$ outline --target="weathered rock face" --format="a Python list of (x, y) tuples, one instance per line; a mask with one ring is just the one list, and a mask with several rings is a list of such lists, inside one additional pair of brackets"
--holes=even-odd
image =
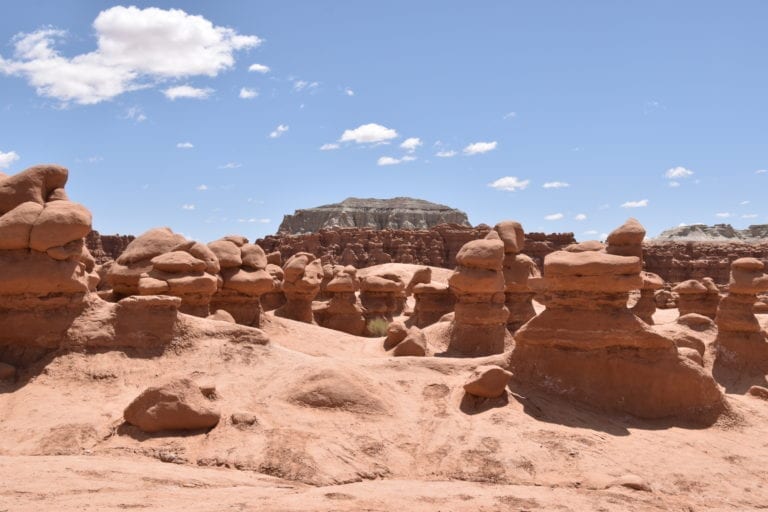
[[(369, 326), (377, 320), (389, 323), (402, 307), (406, 284), (401, 281), (399, 276), (383, 273), (374, 275), (368, 275), (360, 280), (360, 299), (366, 321)], [(371, 331), (372, 336), (377, 334)]]
[(471, 241), (464, 245), (457, 255), (457, 267), (449, 281), (449, 287), (458, 299), (454, 309), (455, 316), (451, 330), (448, 351), (457, 355), (484, 356), (503, 352), (508, 334), (506, 327), (510, 312), (505, 305), (505, 283), (502, 268), (504, 260), (504, 245), (496, 231), (491, 231), (487, 239)]
[(454, 223), (468, 227), (470, 226), (465, 212), (442, 205), (423, 200), (404, 197), (390, 199), (372, 199), (348, 198), (339, 203), (298, 210), (292, 215), (285, 215), (277, 233), (294, 234), (318, 232), (322, 229), (341, 227), (349, 228), (353, 227), (379, 229), (427, 229), (442, 223)]
[[(515, 335), (516, 346), (512, 356), (512, 370), (518, 380), (600, 407), (621, 411), (648, 418), (679, 417), (701, 421), (711, 421), (724, 407), (722, 395), (711, 376), (699, 365), (680, 355), (673, 341), (656, 332), (627, 308), (628, 292), (642, 287), (640, 258), (594, 251), (576, 252), (561, 251), (550, 254), (545, 259), (543, 278), (531, 280), (532, 287), (540, 289), (546, 297), (547, 309), (519, 329)], [(608, 245), (630, 246), (616, 242)]]
[(768, 291), (768, 276), (764, 272), (765, 266), (761, 261), (754, 258), (740, 258), (733, 262), (728, 294), (720, 302), (715, 320), (718, 327), (717, 346), (717, 363), (722, 366), (745, 370), (763, 375), (768, 371), (768, 338), (754, 314), (753, 308), (758, 293)]
[(275, 310), (275, 315), (281, 317), (308, 323), (315, 323), (312, 308), (312, 302), (318, 293), (323, 276), (322, 262), (313, 255), (308, 253), (299, 253), (288, 259), (283, 267), (284, 277), (281, 287), (287, 301), (282, 306)]
[(148, 433), (170, 430), (194, 430), (210, 428), (216, 425), (220, 418), (220, 414), (206, 398), (202, 393), (197, 385), (189, 379), (183, 378), (167, 382), (162, 385), (148, 388), (139, 395), (124, 411), (124, 417), (127, 422)]
[[(474, 228), (453, 224), (442, 224), (427, 230), (386, 229), (382, 230), (354, 228), (324, 229), (319, 232), (299, 235), (273, 235), (256, 241), (267, 253), (279, 252), (284, 260), (298, 252), (307, 252), (318, 255), (324, 264), (350, 265), (360, 268), (391, 262), (420, 264), (453, 269), (456, 264), (456, 255), (465, 243), (485, 237), (492, 228), (482, 225)], [(531, 257), (540, 268), (545, 255), (575, 242), (572, 233), (554, 234), (526, 233), (523, 253)]]
[(768, 224), (756, 225), (752, 225), (745, 229), (741, 230), (734, 229), (730, 224), (716, 224), (712, 226), (701, 224), (696, 224), (692, 225), (679, 226), (664, 231), (653, 240), (658, 241), (704, 242), (725, 242), (734, 241), (757, 242), (768, 241)]
[(94, 270), (94, 261), (84, 244), (83, 239), (91, 229), (91, 213), (83, 206), (68, 200), (64, 188), (69, 173), (66, 168), (53, 165), (39, 165), (12, 176), (0, 177), (0, 297), (0, 355), (7, 352), (13, 353), (9, 360), (23, 358), (23, 351), (56, 347), (73, 320), (86, 307), (86, 295), (95, 289), (99, 279)]
[(663, 280), (657, 274), (641, 271), (642, 285), (640, 292), (640, 296), (636, 304), (632, 309), (633, 314), (645, 322), (650, 325), (654, 325), (653, 314), (655, 313), (657, 304), (656, 299), (655, 292), (663, 287)]
[(743, 257), (753, 257), (768, 263), (768, 242), (751, 243), (737, 242), (703, 242), (651, 241), (644, 244), (645, 269), (657, 274), (668, 282), (677, 283), (691, 279), (701, 280), (706, 277), (711, 277), (717, 285), (726, 285), (729, 281), (731, 262)]
[(127, 247), (136, 237), (132, 235), (102, 235), (96, 230), (89, 232), (85, 239), (86, 246), (94, 257), (96, 264), (100, 265), (112, 260), (117, 259)]
[(493, 228), (498, 234), (504, 244), (504, 255), (503, 270), (505, 285), (505, 304), (510, 313), (507, 322), (507, 327), (512, 334), (521, 326), (536, 315), (532, 302), (535, 293), (528, 287), (528, 279), (540, 277), (540, 272), (534, 261), (529, 256), (519, 253), (523, 250), (525, 242), (525, 234), (520, 223), (513, 221), (503, 221)]
[(366, 324), (362, 308), (358, 303), (356, 293), (359, 288), (355, 268), (350, 266), (335, 266), (331, 269), (333, 278), (325, 286), (326, 293), (331, 296), (328, 302), (314, 311), (314, 315), (317, 322), (321, 326), (359, 336), (364, 335)]
[(695, 313), (703, 315), (713, 319), (715, 318), (720, 300), (719, 291), (711, 278), (703, 278), (701, 281), (693, 279), (682, 282), (672, 288), (672, 291), (678, 295), (677, 305), (681, 317), (690, 313)]
[(415, 301), (414, 310), (408, 322), (411, 325), (422, 328), (437, 322), (440, 318), (454, 310), (456, 299), (448, 284), (429, 282), (431, 283), (420, 283), (415, 285), (412, 291)]

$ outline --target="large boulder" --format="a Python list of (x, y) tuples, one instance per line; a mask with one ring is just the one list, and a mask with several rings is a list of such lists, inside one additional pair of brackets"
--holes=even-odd
[(200, 390), (199, 386), (187, 378), (180, 378), (165, 383), (161, 385), (148, 388), (132, 401), (124, 411), (125, 421), (145, 432), (151, 433), (163, 431), (208, 429), (214, 427), (220, 419), (220, 414)]

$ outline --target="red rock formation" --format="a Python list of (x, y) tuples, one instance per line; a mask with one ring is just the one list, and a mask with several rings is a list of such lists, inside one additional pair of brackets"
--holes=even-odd
[(305, 253), (299, 253), (289, 258), (283, 267), (284, 279), (282, 283), (282, 290), (286, 298), (286, 303), (274, 311), (274, 315), (306, 323), (315, 323), (312, 310), (312, 302), (319, 292), (323, 275), (323, 271), (320, 261), (313, 254)]
[(726, 285), (729, 281), (731, 263), (738, 258), (747, 257), (757, 258), (768, 264), (768, 242), (759, 243), (717, 242), (645, 242), (643, 248), (646, 271), (658, 274), (666, 281), (675, 283), (693, 279), (700, 280), (705, 277), (711, 277), (717, 285)]
[(85, 242), (87, 247), (95, 259), (96, 264), (100, 265), (112, 260), (116, 260), (120, 255), (135, 238), (133, 235), (102, 235), (97, 231), (93, 230), (85, 237)]

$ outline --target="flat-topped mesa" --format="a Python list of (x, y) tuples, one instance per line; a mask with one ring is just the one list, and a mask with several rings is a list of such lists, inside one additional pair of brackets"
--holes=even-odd
[(72, 321), (84, 308), (86, 295), (97, 288), (99, 277), (94, 271), (94, 260), (84, 244), (84, 238), (91, 230), (92, 214), (82, 205), (69, 201), (64, 189), (68, 176), (68, 169), (55, 165), (37, 165), (11, 176), (0, 175), (0, 302), (0, 355), (7, 351), (25, 351), (25, 347), (50, 348), (57, 346)]
[(274, 312), (275, 316), (312, 324), (315, 323), (312, 310), (312, 302), (319, 292), (323, 274), (321, 260), (309, 253), (297, 253), (286, 261), (283, 267), (284, 277), (282, 284), (282, 290), (287, 301)]
[(504, 221), (497, 224), (494, 229), (504, 244), (504, 254), (503, 271), (505, 286), (505, 304), (509, 312), (507, 327), (512, 334), (521, 326), (536, 315), (532, 301), (535, 294), (528, 285), (528, 279), (540, 277), (540, 272), (533, 259), (524, 254), (520, 254), (525, 244), (525, 234), (521, 224), (515, 221)]
[(734, 261), (731, 266), (731, 276), (728, 293), (720, 302), (715, 320), (718, 327), (716, 364), (723, 366), (746, 370), (751, 373), (755, 371), (763, 376), (768, 370), (768, 336), (755, 316), (753, 309), (758, 293), (768, 291), (768, 276), (764, 272), (764, 264), (756, 258), (741, 258)]
[(343, 266), (337, 265), (331, 267), (332, 278), (325, 286), (326, 295), (330, 295), (330, 300), (314, 311), (314, 315), (317, 322), (321, 326), (359, 336), (365, 334), (366, 322), (362, 308), (358, 303), (356, 292), (360, 287), (356, 275), (356, 269), (351, 266)]
[(696, 313), (715, 319), (720, 299), (719, 291), (712, 278), (703, 278), (701, 281), (693, 279), (682, 282), (673, 287), (671, 291), (678, 295), (677, 304), (680, 317), (690, 313)]
[(277, 233), (293, 234), (312, 233), (329, 228), (349, 228), (354, 227), (379, 229), (428, 229), (442, 223), (454, 223), (464, 226), (469, 226), (466, 214), (453, 208), (423, 200), (404, 197), (388, 199), (373, 199), (348, 198), (339, 203), (326, 205), (313, 208), (296, 210), (293, 215), (285, 215)]
[(457, 298), (455, 306), (455, 316), (451, 327), (447, 353), (468, 356), (484, 356), (503, 352), (509, 335), (506, 326), (509, 316), (509, 311), (505, 305), (505, 287), (503, 270), (504, 256), (504, 244), (496, 231), (490, 231), (486, 239), (470, 241), (463, 246), (456, 256), (458, 266), (449, 279), (449, 287)]
[[(628, 291), (642, 288), (641, 261), (637, 256), (626, 256), (594, 251), (576, 252), (558, 251), (545, 256), (543, 278), (529, 280), (532, 286), (546, 295), (547, 309), (520, 328), (515, 334), (515, 347), (511, 360), (512, 370), (517, 380), (602, 408), (621, 411), (647, 418), (676, 417), (706, 422), (712, 421), (724, 408), (723, 396), (711, 376), (700, 366), (680, 355), (673, 341), (661, 335), (627, 309)], [(629, 252), (630, 244), (616, 244)]]
[(249, 244), (247, 238), (233, 234), (208, 244), (208, 249), (215, 254), (220, 265), (220, 286), (211, 300), (211, 311), (222, 309), (230, 313), (238, 324), (256, 327), (260, 327), (262, 310), (260, 299), (262, 295), (273, 290), (274, 286), (273, 277), (267, 271), (267, 257), (262, 248), (254, 244)]

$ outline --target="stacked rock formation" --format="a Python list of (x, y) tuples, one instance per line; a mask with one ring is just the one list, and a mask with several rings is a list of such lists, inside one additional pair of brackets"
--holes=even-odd
[(505, 246), (496, 231), (491, 231), (486, 239), (472, 241), (464, 245), (457, 255), (458, 266), (449, 279), (450, 288), (457, 298), (454, 321), (451, 327), (448, 352), (459, 355), (478, 356), (500, 353), (504, 351), (508, 334), (506, 326), (509, 316), (509, 311), (505, 305), (505, 288), (503, 267)]
[[(545, 258), (543, 278), (533, 280), (532, 285), (546, 295), (547, 309), (519, 329), (515, 335), (516, 346), (511, 359), (513, 373), (520, 381), (603, 408), (617, 410), (648, 418), (678, 417), (705, 422), (712, 421), (723, 409), (723, 397), (711, 376), (700, 366), (680, 355), (673, 341), (657, 333), (627, 308), (628, 292), (642, 287), (641, 261), (631, 243), (641, 237), (639, 227), (633, 221), (609, 238), (608, 252), (554, 252)], [(635, 255), (620, 255), (616, 252)]]
[(720, 302), (715, 320), (718, 327), (717, 346), (717, 363), (727, 367), (744, 368), (764, 375), (768, 370), (768, 343), (767, 336), (754, 314), (753, 307), (758, 293), (768, 291), (768, 276), (764, 272), (765, 266), (761, 261), (754, 258), (739, 258), (732, 263), (728, 294)]
[(456, 299), (448, 284), (435, 282), (431, 282), (425, 283), (420, 283), (413, 286), (412, 291), (415, 302), (413, 312), (407, 324), (417, 327), (423, 328), (436, 322), (445, 315), (453, 311), (455, 306)]
[(139, 295), (139, 281), (142, 276), (147, 274), (153, 269), (152, 258), (172, 251), (177, 247), (187, 243), (184, 236), (175, 233), (169, 228), (163, 227), (149, 230), (133, 240), (109, 268), (106, 277), (107, 282), (111, 285), (115, 298), (121, 298), (133, 295)]
[(366, 326), (366, 321), (363, 315), (362, 308), (358, 303), (356, 293), (359, 287), (356, 275), (356, 269), (351, 266), (333, 266), (332, 271), (333, 277), (324, 288), (331, 297), (327, 304), (315, 310), (315, 318), (318, 324), (324, 327), (359, 336), (364, 334)]
[(266, 270), (268, 264), (266, 255), (261, 247), (249, 243), (245, 237), (237, 236), (228, 236), (208, 244), (208, 249), (216, 256), (221, 268), (221, 285), (211, 300), (211, 310), (217, 310), (221, 309), (230, 313), (237, 323), (259, 328), (262, 310), (260, 299), (262, 295), (273, 290), (274, 285), (272, 276)]
[(645, 322), (650, 325), (654, 325), (653, 315), (657, 308), (656, 291), (664, 287), (664, 281), (656, 274), (643, 271), (641, 274), (642, 284), (640, 290), (640, 297), (632, 309), (633, 314)]
[(287, 260), (283, 267), (284, 277), (281, 287), (287, 301), (282, 306), (275, 310), (275, 315), (281, 317), (307, 323), (314, 323), (312, 307), (312, 302), (318, 293), (323, 276), (322, 262), (311, 253), (298, 253)]
[(72, 321), (83, 309), (87, 292), (95, 290), (99, 277), (94, 271), (94, 261), (84, 244), (83, 238), (91, 231), (91, 214), (83, 205), (69, 201), (64, 189), (68, 176), (67, 168), (53, 165), (41, 165), (32, 167), (12, 176), (0, 175), (0, 298), (0, 353), (13, 352), (18, 356), (30, 347), (42, 348), (55, 346)]
[(138, 282), (138, 290), (140, 295), (168, 295), (181, 298), (181, 304), (178, 310), (184, 313), (202, 317), (206, 317), (210, 314), (209, 306), (211, 298), (216, 291), (218, 281), (216, 275), (219, 269), (219, 263), (215, 255), (204, 244), (193, 241), (186, 241), (167, 252), (154, 257), (150, 261), (152, 268), (149, 272), (141, 275)]
[(719, 291), (712, 278), (703, 278), (701, 281), (692, 279), (682, 282), (673, 287), (671, 290), (679, 296), (676, 302), (681, 317), (690, 313), (695, 313), (703, 315), (713, 319), (715, 318), (720, 300)]
[(373, 321), (379, 320), (390, 323), (395, 315), (402, 311), (405, 289), (405, 285), (398, 276), (383, 273), (381, 274), (367, 275), (360, 280), (360, 299), (366, 320), (369, 324)]
[(540, 277), (540, 272), (532, 258), (524, 254), (520, 254), (525, 244), (525, 233), (520, 223), (513, 221), (503, 221), (494, 227), (504, 245), (504, 254), (503, 271), (505, 286), (505, 304), (509, 312), (507, 327), (512, 334), (521, 326), (536, 315), (532, 301), (535, 294), (528, 285), (528, 279)]

